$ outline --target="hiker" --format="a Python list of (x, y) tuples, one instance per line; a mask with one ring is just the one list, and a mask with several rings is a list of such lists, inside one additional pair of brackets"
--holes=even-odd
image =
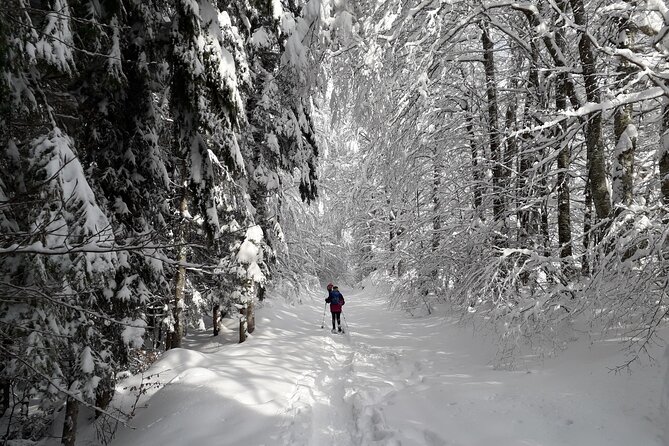
[[(325, 299), (325, 302), (330, 304), (330, 308), (332, 316), (332, 332), (334, 333), (336, 329), (338, 327), (338, 332), (343, 332), (341, 325), (341, 315), (342, 307), (345, 303), (343, 295), (339, 292), (338, 287), (328, 283), (328, 291), (329, 293), (328, 298)], [(337, 326), (334, 325), (336, 321)]]

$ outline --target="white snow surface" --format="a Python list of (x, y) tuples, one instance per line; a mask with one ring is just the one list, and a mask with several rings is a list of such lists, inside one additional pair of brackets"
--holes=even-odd
[[(625, 360), (615, 339), (579, 339), (563, 355), (541, 361), (533, 357), (522, 358), (522, 370), (513, 371), (494, 370), (489, 362), (495, 352), (490, 340), (444, 316), (412, 318), (402, 311), (390, 309), (382, 294), (369, 287), (362, 291), (343, 289), (346, 335), (330, 334), (330, 313), (325, 314), (325, 328), (321, 328), (325, 295), (303, 297), (301, 306), (282, 304), (282, 298), (274, 297), (258, 308), (256, 332), (243, 344), (236, 344), (236, 329), (231, 322), (217, 338), (206, 332), (190, 333), (183, 349), (169, 350), (145, 375), (145, 382), (156, 382), (139, 401), (130, 428), (121, 428), (111, 445), (243, 445), (330, 446), (389, 445), (465, 446), (580, 445), (597, 446), (662, 445), (662, 429), (668, 418), (661, 403), (666, 365), (662, 350), (656, 351), (658, 364), (636, 368), (632, 373), (613, 373), (608, 370)], [(116, 405), (127, 410), (134, 399), (127, 388), (141, 383), (139, 375), (120, 383)]]

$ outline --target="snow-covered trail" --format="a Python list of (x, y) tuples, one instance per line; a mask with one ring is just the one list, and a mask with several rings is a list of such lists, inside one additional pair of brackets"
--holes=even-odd
[[(112, 445), (190, 445), (199, 444), (273, 446), (459, 445), (463, 446), (572, 445), (605, 446), (662, 445), (659, 394), (662, 388), (661, 367), (645, 369), (631, 375), (608, 373), (606, 366), (615, 365), (618, 352), (615, 343), (577, 344), (561, 356), (542, 364), (528, 362), (527, 367), (518, 372), (495, 371), (488, 365), (493, 349), (483, 340), (442, 317), (408, 318), (403, 312), (389, 310), (383, 298), (372, 290), (350, 293), (344, 290), (346, 301), (344, 312), (350, 331), (345, 335), (329, 333), (329, 312), (325, 319), (325, 329), (320, 329), (324, 296), (315, 296), (303, 305), (283, 307), (275, 301), (258, 311), (258, 331), (244, 344), (230, 344), (233, 332), (215, 338), (203, 333), (189, 336), (187, 348), (170, 351), (149, 371), (155, 384), (139, 404), (132, 424), (136, 429), (122, 428)], [(135, 376), (124, 387), (139, 383)]]
[[(418, 384), (420, 380), (421, 360), (414, 360), (419, 356), (427, 356), (435, 352), (423, 350), (424, 355), (417, 347), (423, 337), (439, 334), (433, 330), (442, 324), (433, 320), (428, 325), (413, 324), (407, 325), (406, 315), (389, 311), (386, 302), (378, 296), (360, 292), (347, 296), (347, 304), (344, 308), (344, 321), (347, 335), (330, 334), (330, 314), (326, 312), (325, 329), (314, 335), (322, 337), (316, 379), (307, 389), (300, 389), (300, 394), (309, 396), (299, 401), (300, 410), (291, 412), (290, 428), (285, 431), (285, 445), (314, 445), (333, 446), (338, 445), (399, 444), (397, 435), (385, 420), (383, 412), (386, 398), (399, 390)], [(313, 336), (311, 327), (304, 336)], [(417, 444), (446, 444), (439, 442), (428, 442)], [(302, 318), (309, 319), (309, 313)]]

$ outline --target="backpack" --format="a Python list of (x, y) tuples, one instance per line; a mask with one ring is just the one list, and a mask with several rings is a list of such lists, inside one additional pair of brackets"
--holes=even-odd
[(339, 292), (335, 293), (333, 292), (330, 296), (330, 304), (333, 305), (337, 305), (341, 304), (341, 300), (342, 296)]

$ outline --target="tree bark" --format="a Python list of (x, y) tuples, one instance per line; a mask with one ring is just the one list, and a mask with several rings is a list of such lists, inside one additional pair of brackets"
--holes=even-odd
[[(628, 104), (619, 107), (614, 116), (614, 130), (616, 139), (615, 158), (612, 174), (612, 197), (613, 203), (628, 206), (632, 203), (633, 195), (633, 177), (634, 159), (637, 143), (637, 132), (632, 120), (633, 104)], [(629, 48), (629, 39), (633, 39), (633, 33), (627, 17), (620, 17), (618, 27), (618, 49), (625, 50)], [(627, 59), (620, 57), (617, 79), (622, 86), (636, 71)], [(628, 92), (625, 88), (622, 92)]]
[(592, 233), (591, 235), (592, 225), (592, 197), (591, 190), (587, 180), (586, 182), (584, 194), (585, 194), (584, 213), (583, 236), (583, 247), (584, 249), (582, 257), (582, 264), (581, 271), (583, 276), (590, 276), (591, 241)]
[(115, 391), (115, 382), (110, 379), (106, 380), (102, 380), (98, 385), (96, 389), (96, 399), (95, 404), (96, 408), (95, 413), (95, 419), (97, 419), (103, 414), (102, 410), (106, 410), (110, 403), (114, 395)]
[[(434, 254), (438, 250), (440, 243), (441, 217), (441, 201), (439, 195), (439, 191), (441, 183), (439, 165), (440, 165), (437, 146), (435, 145), (432, 150), (433, 154), (433, 177), (432, 192), (433, 212), (432, 227), (433, 225), (432, 244), (432, 251)], [(436, 277), (436, 269), (433, 273)]]
[[(537, 237), (539, 231), (541, 212), (537, 203), (537, 192), (544, 192), (537, 190), (536, 181), (531, 176), (537, 177), (538, 172), (533, 172), (533, 167), (537, 161), (535, 146), (536, 137), (533, 132), (523, 132), (522, 137), (522, 145), (524, 149), (517, 154), (517, 211), (518, 227), (517, 242), (520, 247), (532, 249), (539, 244)], [(536, 124), (536, 117), (540, 110), (545, 109), (541, 86), (538, 73), (539, 51), (536, 44), (531, 43), (532, 50), (527, 83), (529, 89), (523, 118), (525, 127), (531, 127)]]
[(635, 127), (632, 123), (632, 105), (622, 107), (616, 113), (614, 119), (615, 136), (617, 141), (616, 148), (616, 158), (612, 174), (612, 180), (613, 202), (616, 204), (622, 204), (628, 206), (632, 203), (633, 197), (633, 177), (634, 159), (637, 143), (636, 131)]
[[(183, 335), (183, 315), (184, 297), (186, 278), (186, 269), (184, 265), (177, 268), (173, 306), (174, 330), (170, 334), (168, 344), (168, 349), (181, 347)], [(183, 183), (181, 196), (179, 205), (180, 215), (180, 219), (177, 239), (179, 244), (177, 261), (182, 265), (186, 263), (187, 259), (186, 234), (188, 222), (186, 217), (188, 214), (188, 182), (186, 178), (186, 170), (185, 165), (182, 165), (182, 179)]]
[(242, 308), (241, 310), (240, 308), (241, 317), (240, 315), (239, 330), (239, 343), (241, 343), (245, 342), (247, 335), (247, 327), (246, 308)]
[(661, 134), (659, 152), (659, 171), (661, 187), (661, 195), (662, 201), (665, 206), (669, 206), (669, 98), (665, 97), (663, 100), (661, 127)]
[[(573, 256), (572, 243), (570, 193), (570, 164), (571, 152), (569, 140), (566, 139), (562, 141), (557, 160), (557, 181), (558, 231), (559, 255), (561, 259)], [(557, 73), (556, 78), (555, 105), (558, 113), (566, 111), (567, 107), (567, 75), (564, 73)], [(558, 28), (555, 34), (555, 41), (562, 54), (566, 46), (563, 30)], [(563, 271), (569, 277), (572, 273), (572, 267), (566, 264)], [(560, 125), (561, 133), (565, 135), (567, 128), (567, 124), (564, 120)], [(566, 8), (566, 2), (562, 0), (561, 7)]]
[(558, 155), (557, 164), (558, 169), (557, 178), (558, 210), (558, 240), (560, 248), (560, 257), (563, 258), (569, 257), (573, 254), (572, 247), (570, 205), (570, 176), (569, 172), (570, 168), (570, 149), (568, 141), (564, 141), (562, 146)]
[(213, 306), (212, 318), (213, 332), (213, 336), (217, 336), (219, 333), (219, 312), (220, 306), (217, 304)]
[(474, 215), (480, 220), (484, 220), (484, 215), (482, 207), (482, 195), (481, 186), (482, 176), (479, 164), (479, 148), (474, 131), (474, 118), (466, 100), (461, 103), (466, 116), (466, 121), (465, 125), (469, 140), (471, 156), (473, 186), (472, 187)]
[(66, 402), (65, 417), (63, 427), (62, 439), (61, 444), (65, 446), (75, 446), (77, 427), (77, 423), (79, 408), (79, 402), (76, 400), (68, 396)]
[(510, 180), (513, 169), (513, 162), (517, 155), (518, 151), (517, 137), (514, 135), (517, 130), (517, 115), (516, 111), (518, 104), (515, 97), (510, 102), (507, 108), (505, 117), (506, 137), (506, 149), (504, 155), (504, 181), (503, 188), (506, 190), (510, 184)]
[(541, 187), (543, 198), (541, 206), (541, 229), (542, 239), (543, 255), (547, 258), (551, 256), (550, 243), (550, 228), (548, 214), (549, 216), (549, 190), (547, 182), (547, 172), (542, 176), (541, 183)]
[[(593, 202), (598, 220), (604, 219), (610, 216), (611, 210), (611, 203), (607, 183), (604, 153), (604, 145), (602, 139), (602, 116), (600, 112), (593, 112), (589, 116), (586, 132), (586, 141), (588, 164), (588, 176)], [(583, 0), (570, 0), (574, 17), (574, 23), (583, 30), (580, 37), (578, 46), (587, 100), (590, 104), (600, 104), (600, 93), (595, 63), (595, 58), (591, 42), (585, 32), (587, 24)]]
[(502, 189), (503, 177), (503, 162), (501, 150), (500, 134), (498, 120), (498, 114), (497, 85), (495, 77), (494, 49), (494, 45), (490, 37), (488, 27), (485, 22), (481, 22), (480, 27), (482, 31), (481, 37), (483, 49), (483, 62), (485, 71), (486, 83), (487, 108), (489, 132), (489, 141), (491, 157), (493, 177), (492, 181), (493, 189), (493, 216), (496, 221), (502, 220), (505, 214), (504, 193)]
[(247, 308), (247, 332), (249, 333), (253, 333), (255, 329), (255, 313), (254, 302), (252, 301), (248, 303)]
[[(184, 294), (186, 278), (186, 267), (180, 266), (177, 271), (176, 284), (174, 299), (173, 318), (174, 316), (174, 330), (171, 334), (170, 348), (180, 348), (182, 343), (183, 333), (183, 316)], [(184, 248), (180, 248), (180, 251), (178, 261), (185, 263), (187, 259)]]
[[(0, 379), (0, 417), (3, 417), (9, 408), (10, 408), (12, 396), (11, 387), (11, 380), (8, 378)], [(10, 357), (9, 352), (10, 352), (13, 341), (9, 339), (6, 339), (2, 341), (4, 348), (1, 357), (2, 363), (6, 368)], [(14, 335), (13, 330), (8, 332), (13, 339)]]
[(11, 384), (8, 379), (0, 380), (0, 396), (2, 399), (0, 402), (0, 417), (3, 417), (10, 406), (11, 388)]

